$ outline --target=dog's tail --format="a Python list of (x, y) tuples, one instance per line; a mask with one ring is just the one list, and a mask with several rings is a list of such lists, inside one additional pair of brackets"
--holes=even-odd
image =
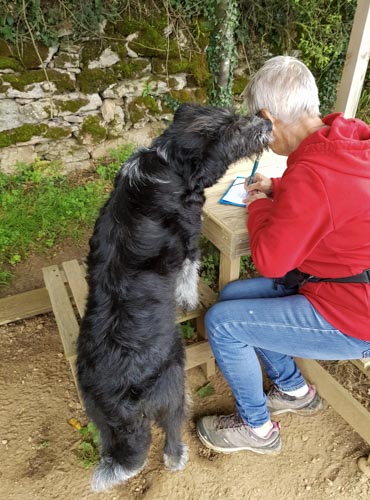
[(101, 492), (109, 489), (119, 484), (124, 482), (138, 474), (144, 467), (145, 463), (140, 467), (136, 469), (130, 470), (125, 469), (123, 466), (110, 457), (103, 457), (93, 474), (91, 482), (91, 487), (94, 492)]

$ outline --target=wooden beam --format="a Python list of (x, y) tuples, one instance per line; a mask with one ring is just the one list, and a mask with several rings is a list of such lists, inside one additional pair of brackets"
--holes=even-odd
[(345, 62), (341, 81), (339, 85), (335, 107), (335, 111), (343, 112), (346, 118), (355, 117), (368, 65), (370, 53), (370, 0), (358, 0)]
[(66, 358), (68, 359), (75, 354), (77, 337), (78, 338), (79, 326), (62, 277), (61, 272), (57, 265), (47, 267), (42, 269), (46, 287), (49, 293), (50, 300), (52, 305), (55, 318), (63, 345)]
[(52, 308), (48, 293), (45, 287), (39, 289), (33, 290), (0, 299), (0, 325), (4, 325), (13, 322), (33, 317), (40, 314), (44, 314), (50, 312)]
[(297, 358), (296, 362), (303, 375), (307, 380), (316, 385), (319, 393), (366, 442), (370, 444), (370, 412), (365, 408), (353, 397), (349, 391), (344, 388), (317, 362), (313, 360)]

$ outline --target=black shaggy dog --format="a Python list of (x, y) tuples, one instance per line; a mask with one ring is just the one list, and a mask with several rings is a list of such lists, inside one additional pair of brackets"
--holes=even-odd
[(90, 252), (87, 259), (89, 292), (85, 315), (82, 322), (78, 342), (78, 378), (87, 413), (101, 432), (101, 461), (93, 475), (92, 488), (96, 491), (107, 489), (138, 474), (145, 464), (151, 439), (150, 422), (154, 421), (165, 430), (164, 464), (171, 470), (181, 470), (187, 463), (187, 449), (181, 440), (181, 427), (185, 417), (186, 401), (184, 386), (184, 350), (175, 323), (176, 304), (189, 310), (197, 305), (197, 283), (199, 263), (198, 239), (201, 228), (201, 213), (205, 199), (203, 190), (217, 182), (235, 160), (261, 152), (271, 140), (271, 122), (258, 117), (240, 117), (227, 110), (202, 107), (197, 105), (181, 105), (176, 113), (172, 125), (147, 148), (136, 151), (118, 173), (112, 194), (100, 212), (90, 244)]

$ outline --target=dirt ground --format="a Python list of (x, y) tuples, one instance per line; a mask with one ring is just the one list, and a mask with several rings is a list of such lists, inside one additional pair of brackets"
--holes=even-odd
[[(210, 452), (201, 445), (195, 434), (194, 422), (199, 416), (214, 412), (232, 412), (233, 400), (230, 390), (219, 372), (211, 379), (216, 394), (200, 399), (196, 390), (207, 382), (199, 367), (186, 372), (193, 400), (192, 415), (184, 429), (184, 440), (189, 447), (190, 462), (184, 471), (173, 473), (164, 468), (162, 458), (163, 434), (157, 429), (153, 429), (153, 440), (147, 466), (140, 475), (104, 494), (92, 494), (89, 485), (91, 470), (86, 470), (77, 454), (80, 437), (77, 431), (67, 423), (73, 416), (86, 425), (87, 420), (79, 403), (71, 373), (65, 360), (53, 314), (48, 314), (0, 327), (0, 350), (1, 354), (0, 383), (0, 500), (82, 500), (86, 499), (107, 500), (121, 499), (174, 500), (270, 500), (297, 499), (324, 500), (328, 499), (363, 500), (370, 498), (370, 480), (360, 473), (355, 459), (369, 452), (369, 447), (345, 422), (333, 409), (327, 406), (324, 411), (314, 417), (291, 415), (281, 416), (283, 449), (278, 456), (261, 456), (247, 452), (229, 455), (219, 455)], [(40, 267), (86, 254), (86, 244), (77, 247), (66, 242), (47, 257), (32, 257), (18, 268), (15, 281), (10, 288), (1, 290), (3, 296), (43, 285)]]

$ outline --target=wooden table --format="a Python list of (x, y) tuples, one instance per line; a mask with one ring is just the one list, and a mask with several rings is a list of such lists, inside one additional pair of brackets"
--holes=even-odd
[[(219, 285), (220, 289), (229, 282), (239, 277), (240, 257), (250, 254), (249, 240), (246, 225), (246, 208), (222, 204), (218, 202), (236, 176), (249, 176), (253, 165), (253, 160), (241, 160), (230, 167), (224, 177), (214, 186), (206, 190), (206, 202), (203, 211), (203, 225), (202, 232), (220, 251), (220, 262)], [(258, 172), (270, 177), (280, 177), (286, 167), (286, 157), (276, 155), (271, 152), (266, 152), (261, 156)]]

